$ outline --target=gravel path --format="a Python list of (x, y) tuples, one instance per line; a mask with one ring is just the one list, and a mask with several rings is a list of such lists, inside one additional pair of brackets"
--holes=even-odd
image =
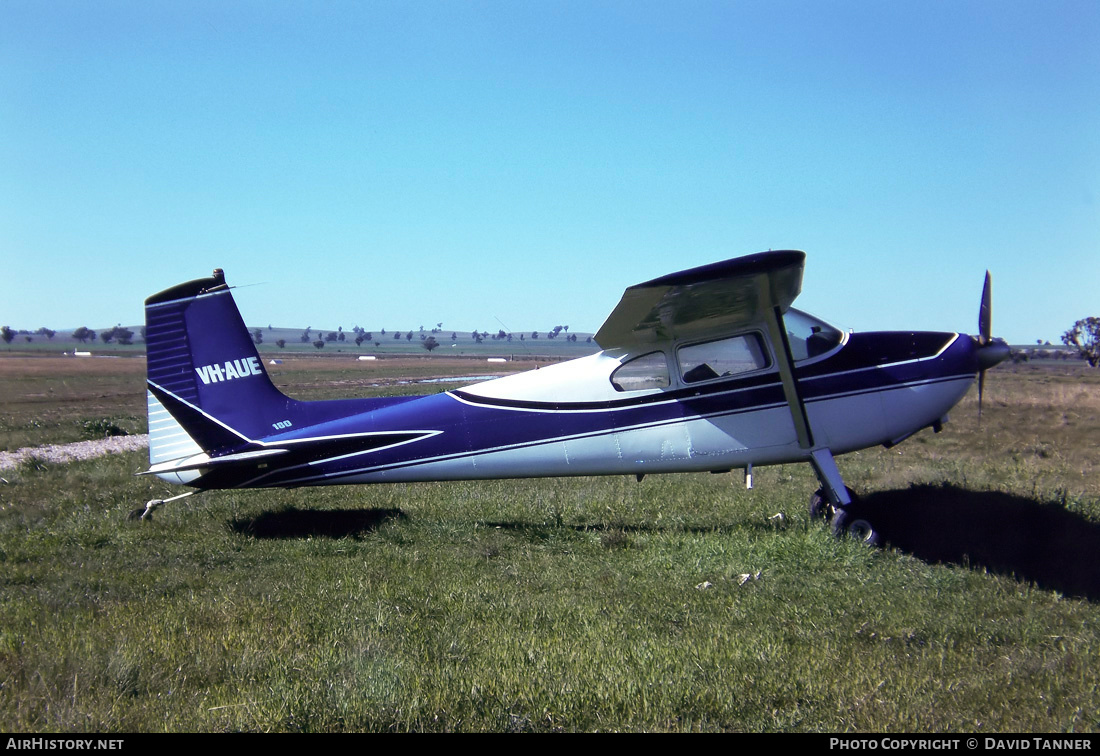
[(0, 452), (0, 470), (18, 466), (24, 460), (31, 457), (50, 462), (67, 462), (93, 458), (112, 453), (117, 453), (142, 449), (147, 447), (149, 437), (145, 434), (109, 437), (104, 439), (85, 441), (59, 445), (48, 445), (24, 448), (11, 452)]

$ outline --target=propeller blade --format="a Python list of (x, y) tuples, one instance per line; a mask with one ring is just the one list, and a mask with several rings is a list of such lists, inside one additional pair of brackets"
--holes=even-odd
[(992, 292), (991, 275), (988, 269), (986, 272), (982, 295), (979, 317), (979, 332), (980, 344), (984, 345), (990, 343), (992, 336)]

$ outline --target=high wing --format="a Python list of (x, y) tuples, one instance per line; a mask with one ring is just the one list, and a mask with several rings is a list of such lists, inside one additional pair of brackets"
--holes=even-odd
[(596, 335), (596, 341), (603, 349), (622, 348), (630, 350), (655, 343), (725, 334), (753, 324), (763, 326), (777, 359), (777, 366), (800, 446), (808, 450), (815, 446), (814, 437), (794, 373), (794, 364), (782, 317), (800, 292), (805, 258), (803, 251), (783, 250), (754, 254), (674, 273), (628, 288), (620, 302)]
[(779, 315), (785, 312), (801, 291), (805, 252), (786, 250), (765, 252), (711, 264), (671, 274), (630, 287), (594, 337), (602, 349), (629, 349), (657, 342), (699, 337), (725, 332), (765, 320), (778, 308)]

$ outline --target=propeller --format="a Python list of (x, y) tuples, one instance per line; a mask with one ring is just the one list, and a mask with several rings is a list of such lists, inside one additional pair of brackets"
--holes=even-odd
[(980, 309), (979, 314), (979, 343), (983, 346), (987, 344), (991, 341), (992, 320), (992, 290), (991, 273), (987, 270), (985, 276)]
[[(979, 347), (985, 347), (990, 343), (992, 327), (992, 288), (990, 271), (986, 270), (978, 319), (979, 333)], [(985, 376), (986, 370), (984, 366), (979, 372), (978, 389), (978, 419), (980, 425), (982, 414)]]
[(998, 364), (1009, 356), (1010, 350), (1007, 344), (1001, 339), (993, 339), (992, 334), (992, 282), (990, 273), (987, 269), (984, 283), (978, 321), (979, 334), (977, 338), (979, 371), (978, 380), (978, 411), (979, 425), (981, 421), (983, 404), (985, 375), (986, 370)]

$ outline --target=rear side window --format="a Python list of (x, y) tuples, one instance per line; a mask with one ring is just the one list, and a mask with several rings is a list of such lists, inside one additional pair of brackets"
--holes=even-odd
[(616, 391), (635, 391), (649, 389), (667, 388), (670, 384), (670, 376), (666, 356), (661, 352), (654, 352), (631, 359), (624, 363), (611, 374), (611, 381)]
[(684, 383), (693, 383), (730, 376), (765, 368), (769, 365), (769, 360), (763, 348), (759, 334), (752, 333), (725, 339), (681, 347), (677, 352)]

